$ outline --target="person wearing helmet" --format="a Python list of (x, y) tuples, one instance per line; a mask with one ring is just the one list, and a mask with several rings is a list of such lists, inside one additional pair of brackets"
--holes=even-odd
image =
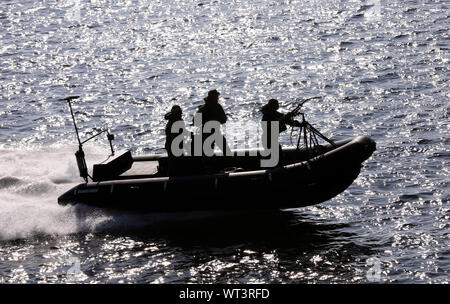
[[(272, 127), (274, 123), (278, 124), (278, 134), (274, 134), (273, 139), (278, 139), (281, 132), (287, 131), (287, 125), (295, 126), (299, 126), (301, 123), (293, 119), (293, 115), (291, 113), (283, 114), (278, 111), (279, 107), (279, 103), (277, 99), (270, 99), (267, 104), (262, 107), (262, 119), (263, 125), (262, 144), (264, 149), (270, 149), (273, 143), (271, 139), (272, 139), (272, 130), (277, 130)], [(281, 151), (281, 145), (279, 145), (280, 153)], [(278, 140), (276, 141), (278, 144)]]
[[(202, 138), (202, 148), (205, 142), (211, 135), (215, 134), (216, 141), (211, 141), (211, 153), (214, 149), (215, 143), (219, 145), (219, 148), (225, 153), (223, 154), (229, 153), (229, 148), (227, 144), (226, 140), (220, 130), (220, 125), (227, 123), (227, 116), (221, 105), (219, 103), (219, 99), (220, 93), (215, 89), (209, 91), (207, 96), (204, 99), (205, 104), (199, 107), (197, 111), (196, 115), (201, 114)], [(205, 125), (208, 124), (214, 126), (211, 128), (215, 131), (210, 130), (206, 130)]]
[[(179, 159), (183, 156), (183, 136), (186, 131), (184, 122), (182, 118), (182, 110), (179, 105), (175, 105), (171, 108), (170, 112), (166, 113), (164, 117), (167, 122), (165, 129), (166, 140), (165, 143), (165, 148), (168, 154), (168, 176), (176, 175), (180, 175), (180, 163)], [(177, 139), (175, 147), (173, 147), (173, 142)], [(172, 128), (175, 123), (176, 125), (173, 131)], [(178, 151), (174, 151), (175, 148)]]

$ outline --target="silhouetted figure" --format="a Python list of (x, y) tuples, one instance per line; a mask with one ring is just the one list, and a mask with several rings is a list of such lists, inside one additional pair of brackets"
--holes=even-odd
[[(214, 131), (219, 132), (221, 138), (222, 138), (224, 150), (226, 147), (226, 141), (225, 137), (221, 134), (220, 129), (220, 124), (225, 124), (227, 120), (227, 117), (222, 107), (218, 102), (220, 93), (215, 89), (208, 92), (208, 97), (204, 98), (205, 104), (199, 107), (197, 113), (202, 113), (202, 146), (205, 141), (213, 132), (208, 132), (203, 129), (206, 123), (212, 121), (216, 121), (218, 123)], [(214, 149), (214, 143), (212, 143), (210, 148)], [(226, 152), (223, 150), (224, 154)]]
[(205, 104), (199, 107), (197, 112), (202, 114), (203, 124), (209, 121), (213, 121), (213, 120), (217, 121), (221, 124), (226, 123), (227, 117), (222, 107), (218, 102), (220, 94), (217, 90), (212, 90), (208, 92), (208, 97), (204, 98)]
[[(262, 107), (262, 112), (263, 114), (262, 121), (268, 122), (267, 123), (266, 127), (263, 126), (262, 142), (264, 149), (270, 149), (272, 144), (271, 139), (272, 131), (271, 124), (275, 123), (279, 123), (279, 133), (273, 135), (277, 135), (273, 138), (279, 138), (279, 134), (287, 129), (287, 125), (295, 126), (299, 126), (301, 122), (294, 120), (291, 113), (283, 114), (278, 111), (279, 107), (279, 102), (275, 99), (270, 99), (267, 104)], [(282, 151), (280, 143), (279, 145), (280, 153), (280, 158), (282, 155)]]
[[(178, 136), (182, 136), (185, 131), (185, 127), (184, 122), (182, 118), (182, 110), (180, 106), (174, 105), (171, 109), (171, 111), (165, 114), (164, 118), (168, 121), (165, 128), (165, 133), (166, 137), (165, 148), (168, 154), (168, 172), (169, 176), (174, 175), (178, 175), (180, 170), (180, 162), (179, 158), (183, 155), (174, 155), (174, 151), (172, 149), (172, 143)], [(181, 128), (172, 133), (172, 127), (175, 122), (179, 122)], [(183, 151), (183, 141), (180, 142), (176, 147), (179, 151)]]

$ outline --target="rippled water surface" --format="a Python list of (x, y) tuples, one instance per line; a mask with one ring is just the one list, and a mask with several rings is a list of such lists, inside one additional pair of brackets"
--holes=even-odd
[[(34, 1), (0, 1), (0, 282), (137, 282), (142, 283), (227, 282), (290, 283), (319, 282), (368, 282), (374, 279), (384, 282), (408, 283), (449, 282), (450, 257), (449, 212), (450, 133), (449, 122), (449, 1), (345, 1), (331, 0), (297, 1), (152, 1), (148, 0)], [(76, 145), (67, 105), (59, 98), (79, 94), (81, 99), (74, 104), (82, 135), (86, 136), (103, 127), (109, 128), (116, 136), (115, 146), (139, 154), (163, 151), (164, 114), (174, 103), (181, 104), (187, 121), (212, 87), (221, 91), (221, 102), (231, 117), (227, 125), (227, 135), (235, 143), (243, 141), (242, 127), (257, 127), (261, 116), (259, 109), (269, 98), (277, 97), (286, 111), (300, 98), (322, 95), (324, 99), (306, 104), (304, 109), (310, 122), (331, 138), (338, 139), (367, 135), (377, 141), (377, 150), (365, 164), (359, 177), (350, 188), (330, 201), (312, 207), (275, 212), (223, 213), (147, 214), (143, 215), (91, 209), (84, 206), (62, 208), (55, 203), (58, 195), (80, 182), (73, 155)], [(108, 145), (100, 140), (86, 146), (90, 162), (104, 160)], [(282, 144), (290, 145), (288, 132), (282, 136)], [(380, 277), (373, 276), (373, 267), (380, 267)], [(250, 136), (250, 146), (256, 145), (256, 139)]]

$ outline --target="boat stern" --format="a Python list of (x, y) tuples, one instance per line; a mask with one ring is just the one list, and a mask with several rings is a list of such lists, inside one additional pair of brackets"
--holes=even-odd
[(76, 204), (76, 198), (75, 200), (76, 195), (76, 191), (78, 187), (77, 185), (60, 196), (58, 198), (58, 204), (62, 206), (68, 205), (72, 205)]

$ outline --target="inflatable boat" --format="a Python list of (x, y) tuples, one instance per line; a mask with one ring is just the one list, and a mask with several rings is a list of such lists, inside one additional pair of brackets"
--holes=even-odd
[(332, 198), (345, 190), (359, 175), (363, 162), (371, 156), (375, 149), (375, 142), (368, 137), (362, 136), (326, 145), (316, 146), (313, 150), (309, 149), (286, 148), (282, 150), (281, 164), (273, 168), (260, 168), (261, 150), (234, 151), (232, 156), (215, 155), (206, 159), (206, 173), (204, 157), (183, 157), (178, 160), (184, 174), (173, 176), (167, 176), (168, 168), (168, 158), (166, 154), (158, 154), (133, 157), (130, 151), (122, 154), (108, 163), (94, 166), (92, 181), (80, 184), (58, 197), (58, 204), (63, 205), (81, 203), (96, 207), (132, 210), (146, 212), (171, 212), (200, 210), (269, 209), (294, 208), (317, 204)]
[[(317, 204), (330, 199), (347, 189), (358, 176), (363, 163), (372, 155), (376, 148), (375, 142), (366, 136), (335, 142), (327, 138), (305, 120), (304, 115), (299, 110), (304, 101), (292, 113), (303, 117), (299, 127), (297, 147), (282, 149), (276, 167), (263, 167), (264, 160), (267, 160), (267, 150), (261, 149), (238, 150), (223, 154), (217, 153), (212, 156), (184, 156), (170, 159), (166, 154), (158, 154), (143, 156), (133, 156), (130, 151), (120, 154), (105, 164), (93, 165), (93, 175), (89, 175), (83, 151), (83, 144), (103, 133), (107, 134), (111, 150), (111, 155), (115, 155), (112, 143), (114, 136), (105, 129), (85, 140), (81, 141), (70, 101), (80, 96), (70, 96), (64, 99), (68, 101), (80, 149), (75, 154), (80, 175), (85, 181), (61, 195), (57, 200), (60, 205), (76, 204), (81, 203), (95, 207), (130, 210), (142, 212), (218, 211), (223, 210), (250, 210), (295, 208)], [(319, 138), (326, 143), (319, 144)]]

